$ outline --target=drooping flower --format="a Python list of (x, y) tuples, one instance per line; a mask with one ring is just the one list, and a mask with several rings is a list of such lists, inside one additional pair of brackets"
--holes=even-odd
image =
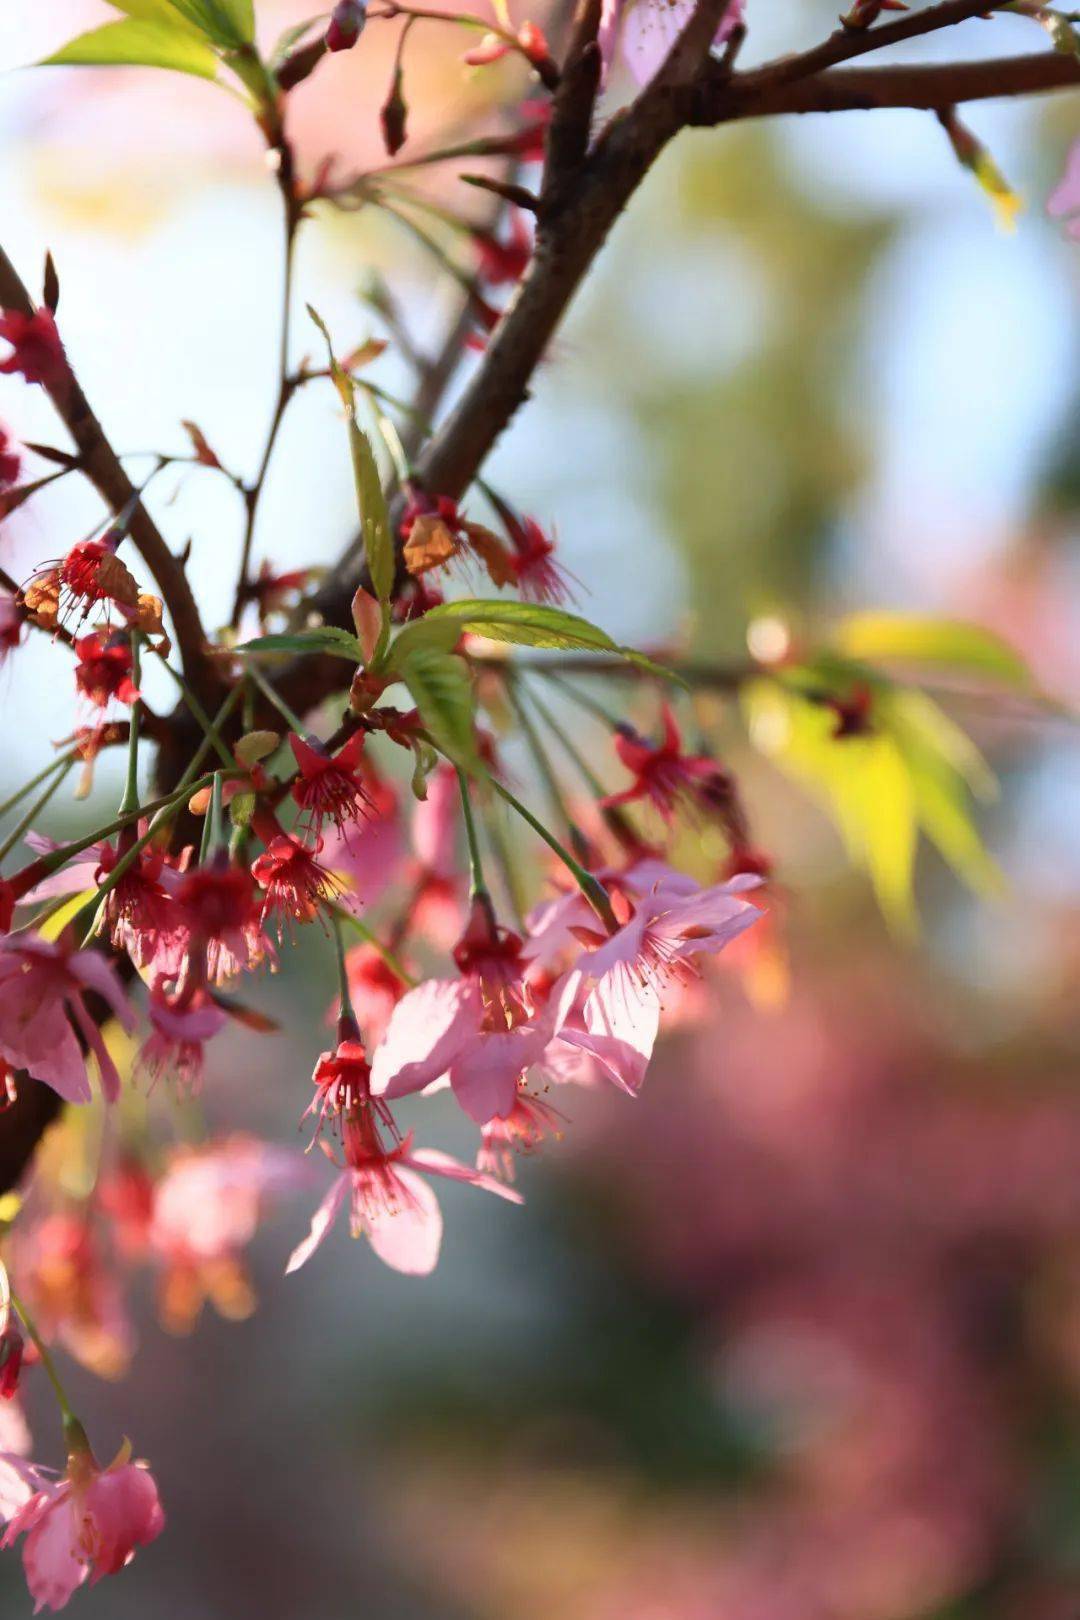
[(333, 877), (318, 861), (315, 854), (302, 843), (287, 834), (278, 834), (252, 864), (252, 876), (265, 892), (260, 915), (264, 923), (270, 918), (276, 918), (279, 936), (288, 923), (306, 924), (315, 920), (334, 896), (336, 887)]
[(563, 604), (572, 599), (573, 593), (569, 576), (557, 559), (555, 541), (545, 533), (532, 517), (514, 515), (506, 525), (513, 547), (511, 561), (516, 587), (524, 599), (538, 603)]
[(0, 310), (0, 339), (11, 345), (11, 353), (0, 365), (0, 374), (21, 374), (28, 383), (37, 383), (53, 389), (61, 387), (69, 376), (67, 360), (51, 310), (42, 306), (29, 315), (19, 310)]
[(123, 536), (111, 531), (102, 538), (79, 541), (60, 561), (42, 565), (33, 576), (32, 583), (49, 585), (55, 578), (57, 594), (57, 618), (62, 624), (73, 614), (83, 620), (92, 608), (108, 601), (133, 612), (138, 608), (139, 594), (136, 580), (115, 552)]
[(93, 706), (104, 709), (113, 699), (126, 703), (133, 703), (140, 696), (132, 680), (133, 662), (130, 639), (126, 633), (95, 631), (76, 639), (74, 645), (77, 661), (75, 676), (77, 689)]
[(716, 773), (716, 762), (704, 756), (688, 755), (683, 752), (681, 734), (670, 705), (664, 704), (662, 714), (663, 731), (660, 742), (652, 745), (628, 725), (619, 726), (613, 744), (621, 762), (635, 778), (631, 786), (601, 800), (604, 806), (613, 807), (643, 800), (650, 802), (667, 821), (672, 820), (678, 801)]
[(437, 1263), (442, 1233), (442, 1217), (434, 1192), (419, 1172), (464, 1182), (520, 1203), (520, 1194), (438, 1150), (413, 1149), (411, 1134), (388, 1149), (383, 1144), (374, 1107), (359, 1107), (343, 1119), (344, 1164), (331, 1189), (315, 1213), (308, 1236), (294, 1249), (286, 1266), (287, 1275), (299, 1269), (320, 1246), (347, 1201), (352, 1237), (365, 1236), (380, 1259), (395, 1270), (412, 1275), (428, 1275)]
[(364, 732), (356, 731), (333, 756), (317, 739), (289, 735), (289, 742), (298, 767), (298, 774), (292, 788), (292, 795), (299, 808), (307, 837), (319, 837), (325, 820), (330, 820), (340, 831), (370, 811), (372, 801), (359, 769), (365, 741)]
[(74, 1032), (73, 1023), (96, 1059), (106, 1099), (113, 1102), (119, 1094), (120, 1079), (99, 1027), (85, 1005), (84, 996), (90, 991), (101, 997), (125, 1030), (134, 1029), (134, 1016), (113, 966), (96, 950), (72, 950), (31, 933), (0, 937), (0, 1056), (16, 1070), (23, 1069), (73, 1103), (90, 1101), (91, 1093), (84, 1056)]
[(69, 1458), (67, 1472), (58, 1480), (50, 1480), (39, 1470), (35, 1470), (34, 1492), (11, 1518), (0, 1543), (5, 1549), (12, 1546), (24, 1534), (23, 1562), (28, 1588), (37, 1608), (60, 1610), (84, 1581), (93, 1586), (104, 1576), (117, 1573), (131, 1562), (138, 1547), (150, 1544), (163, 1531), (165, 1519), (155, 1482), (146, 1462), (130, 1462), (130, 1449), (126, 1444), (109, 1468), (101, 1469), (88, 1450), (76, 1450)]
[(178, 924), (160, 969), (191, 983), (221, 983), (257, 966), (267, 956), (268, 942), (262, 929), (260, 909), (251, 872), (231, 861), (223, 852), (183, 874), (175, 892)]
[(620, 1087), (632, 1093), (640, 1089), (658, 1033), (664, 994), (673, 979), (692, 971), (695, 956), (716, 953), (761, 918), (763, 912), (742, 897), (760, 881), (748, 875), (689, 895), (660, 887), (637, 901), (627, 921), (606, 939), (594, 932), (595, 948), (586, 951), (558, 990), (560, 1009), (554, 1021), (557, 1040), (588, 1052)]
[(227, 1320), (241, 1320), (251, 1314), (256, 1302), (243, 1254), (277, 1199), (284, 1193), (311, 1185), (313, 1168), (302, 1155), (239, 1133), (195, 1149), (178, 1149), (155, 1188), (145, 1238), (148, 1257), (159, 1270), (158, 1307), (163, 1324), (173, 1333), (190, 1332), (207, 1300)]
[(205, 1046), (227, 1023), (227, 1013), (214, 1002), (204, 989), (196, 990), (182, 1006), (168, 996), (165, 981), (159, 978), (151, 991), (148, 1008), (152, 1032), (141, 1048), (136, 1063), (137, 1072), (147, 1077), (151, 1085), (166, 1076), (172, 1077), (186, 1094), (195, 1095), (201, 1090), (205, 1061)]
[(372, 1063), (373, 1094), (397, 1099), (447, 1079), (461, 1108), (479, 1124), (510, 1113), (515, 1105), (520, 1077), (548, 1045), (549, 1033), (544, 1018), (534, 1018), (520, 937), (494, 925), (487, 902), (476, 900), (454, 955), (461, 974), (457, 980), (428, 980), (406, 994), (395, 1008)]
[(504, 1182), (513, 1182), (515, 1178), (515, 1155), (534, 1153), (547, 1135), (559, 1138), (564, 1121), (558, 1110), (520, 1085), (511, 1112), (503, 1118), (495, 1117), (484, 1125), (476, 1161), (477, 1169)]

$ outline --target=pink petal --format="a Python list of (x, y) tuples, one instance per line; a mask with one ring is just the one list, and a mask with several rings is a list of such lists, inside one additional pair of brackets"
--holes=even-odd
[(434, 1192), (422, 1178), (406, 1168), (400, 1167), (394, 1171), (402, 1196), (396, 1200), (393, 1208), (369, 1213), (366, 1225), (366, 1234), (375, 1253), (391, 1268), (408, 1275), (428, 1275), (435, 1269), (440, 1251), (443, 1225), (440, 1209)]
[(1047, 201), (1047, 211), (1053, 217), (1058, 218), (1080, 210), (1080, 139), (1072, 144), (1067, 159), (1064, 174)]
[(51, 1502), (28, 1533), (23, 1551), (23, 1561), (28, 1589), (36, 1604), (35, 1613), (43, 1607), (58, 1610), (64, 1607), (74, 1592), (86, 1579), (89, 1566), (77, 1555), (75, 1520), (69, 1490)]
[(384, 1036), (372, 1059), (371, 1087), (374, 1094), (393, 1098), (416, 1092), (444, 1075), (468, 1036), (476, 1031), (479, 1021), (478, 995), (464, 980), (429, 980), (406, 994), (393, 1010)]
[(307, 1262), (324, 1240), (339, 1213), (349, 1188), (349, 1178), (343, 1174), (336, 1178), (334, 1183), (313, 1216), (308, 1236), (294, 1249), (289, 1258), (285, 1270), (285, 1275), (292, 1274)]
[(102, 997), (124, 1029), (130, 1032), (136, 1025), (135, 1015), (127, 999), (121, 982), (114, 967), (99, 951), (81, 950), (72, 954), (67, 965), (70, 972), (78, 981)]
[(585, 1031), (564, 1028), (560, 1037), (567, 1043), (591, 1054), (621, 1088), (633, 1094), (640, 1090), (659, 1030), (660, 998), (654, 986), (642, 980), (625, 967), (619, 967), (603, 977), (592, 990), (583, 1009)]
[(454, 1057), (450, 1067), (450, 1080), (458, 1103), (475, 1122), (482, 1125), (494, 1117), (504, 1117), (512, 1111), (517, 1096), (517, 1084), (524, 1071), (540, 1056), (549, 1039), (546, 1030), (527, 1025), (515, 1030), (494, 1033), (476, 1032)]
[(514, 1189), (437, 1149), (416, 1149), (402, 1160), (403, 1164), (414, 1167), (427, 1173), (466, 1183), (491, 1192), (513, 1203), (522, 1204), (524, 1200), (521, 1194)]

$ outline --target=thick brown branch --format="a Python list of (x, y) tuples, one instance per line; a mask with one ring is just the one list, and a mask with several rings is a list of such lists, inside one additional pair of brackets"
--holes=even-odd
[[(195, 689), (203, 694), (214, 691), (218, 679), (207, 656), (205, 637), (198, 610), (182, 564), (174, 556), (143, 503), (136, 504), (130, 524), (130, 538), (152, 574), (171, 617), (186, 676)], [(75, 377), (69, 372), (66, 384), (46, 384), (51, 399), (80, 453), (80, 467), (114, 514), (121, 512), (137, 494)], [(27, 290), (4, 251), (0, 247), (0, 307), (31, 314), (35, 307)]]
[(837, 68), (762, 92), (752, 92), (739, 77), (707, 87), (692, 123), (709, 126), (738, 120), (794, 114), (906, 108), (934, 111), (964, 102), (1035, 94), (1080, 87), (1080, 60), (1053, 52), (999, 60), (858, 68)]

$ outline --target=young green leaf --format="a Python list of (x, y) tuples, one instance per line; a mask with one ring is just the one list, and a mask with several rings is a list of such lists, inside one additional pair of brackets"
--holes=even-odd
[(348, 414), (350, 449), (365, 555), (376, 595), (382, 604), (388, 603), (392, 596), (396, 565), (389, 516), (378, 467), (370, 441), (356, 421), (354, 384), (335, 356), (328, 328), (315, 309), (308, 304), (308, 314), (326, 340), (331, 376)]
[(467, 771), (475, 771), (479, 765), (474, 730), (474, 697), (468, 667), (460, 657), (435, 647), (419, 645), (411, 649), (400, 670), (400, 677), (407, 686), (431, 739), (446, 756)]
[(974, 624), (898, 613), (872, 612), (854, 614), (840, 623), (833, 644), (843, 655), (866, 662), (919, 664), (990, 677), (1018, 687), (1031, 685), (1030, 675), (1021, 657), (999, 636)]
[(227, 49), (238, 49), (254, 43), (254, 13), (253, 0), (171, 0), (173, 7), (218, 46)]
[(132, 66), (152, 66), (211, 79), (217, 76), (218, 61), (210, 47), (187, 28), (169, 23), (143, 20), (132, 17), (94, 29), (77, 37), (43, 60), (39, 65)]
[(464, 632), (479, 634), (497, 641), (549, 650), (575, 650), (609, 654), (621, 658), (650, 673), (668, 679), (678, 679), (670, 671), (633, 649), (616, 643), (606, 632), (580, 616), (556, 607), (511, 600), (468, 599), (442, 604), (429, 610), (422, 619), (406, 627), (391, 649), (391, 662), (395, 662), (397, 644), (406, 638), (421, 641), (429, 637), (445, 638), (451, 627), (455, 636)]
[(351, 453), (365, 555), (375, 593), (381, 603), (388, 603), (392, 597), (396, 567), (390, 519), (377, 464), (370, 441), (359, 427), (353, 413), (349, 423)]
[(362, 650), (356, 636), (334, 626), (322, 626), (308, 630), (260, 636), (238, 646), (235, 650), (238, 654), (247, 655), (276, 652), (296, 654), (321, 654), (339, 657), (354, 663), (363, 663)]

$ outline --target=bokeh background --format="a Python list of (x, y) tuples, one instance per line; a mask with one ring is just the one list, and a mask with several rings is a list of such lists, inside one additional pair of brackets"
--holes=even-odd
[[(281, 1263), (307, 1221), (306, 1197), (284, 1207), (255, 1247), (260, 1310), (242, 1325), (207, 1318), (190, 1341), (167, 1338), (136, 1290), (139, 1354), (122, 1384), (72, 1372), (78, 1402), (104, 1452), (126, 1432), (156, 1466), (170, 1532), (121, 1579), (75, 1599), (88, 1620), (345, 1620), (361, 1613), (387, 1620), (1074, 1620), (1080, 1612), (1080, 1124), (1077, 1108), (1078, 752), (1069, 720), (956, 703), (1003, 784), (983, 831), (1008, 880), (1000, 900), (973, 900), (932, 857), (919, 866), (920, 940), (894, 941), (820, 811), (748, 748), (735, 710), (717, 712), (759, 838), (780, 863), (789, 992), (724, 973), (710, 1021), (665, 1041), (640, 1100), (599, 1093), (573, 1099), (566, 1138), (520, 1168), (524, 1211), (449, 1189), (443, 1262), (427, 1284), (392, 1275), (342, 1233), (288, 1284)], [(1005, 633), (1056, 697), (1077, 696), (1080, 253), (1042, 213), (1080, 114), (1069, 96), (1052, 104), (978, 107), (969, 119), (1029, 204), (1014, 235), (1003, 235), (931, 118), (909, 113), (812, 119), (687, 137), (660, 164), (599, 263), (492, 466), (492, 477), (557, 531), (585, 611), (626, 641), (681, 635), (702, 656), (739, 658), (748, 619), (779, 610), (808, 632), (864, 604), (967, 616)], [(207, 86), (156, 75), (19, 69), (104, 12), (88, 0), (8, 0), (0, 15), (0, 213), (5, 248), (30, 279), (50, 246), (60, 267), (62, 328), (75, 364), (115, 443), (133, 451), (184, 448), (179, 419), (196, 419), (226, 462), (252, 471), (268, 424), (280, 279), (276, 200), (241, 108)], [(257, 993), (285, 1022), (274, 1041), (225, 1041), (206, 1080), (206, 1117), (292, 1143), (330, 993), (325, 953), (315, 945)], [(373, 329), (357, 293), (375, 268), (391, 283), (420, 342), (434, 341), (454, 296), (390, 221), (320, 216), (302, 236), (297, 282), (346, 344)], [(332, 398), (311, 388), (295, 403), (269, 483), (256, 550), (282, 564), (326, 562), (350, 530), (351, 488)], [(373, 24), (360, 47), (295, 94), (296, 128), (305, 172), (329, 149), (353, 163), (375, 162), (388, 42)], [(73, 718), (57, 657), (38, 637), (2, 671), (1, 794), (41, 764)], [(239, 538), (238, 501), (224, 483), (164, 476), (152, 504), (175, 545), (192, 538), (192, 569), (212, 623), (227, 611)], [(63, 552), (100, 514), (69, 479), (6, 524), (0, 554), (12, 574)], [(456, 36), (434, 31), (410, 60), (416, 139), (460, 108), (483, 109), (490, 82), (461, 70)], [(750, 0), (748, 60), (812, 42), (833, 24), (829, 4)], [(925, 53), (1039, 48), (1031, 23), (968, 23)], [(0, 416), (20, 440), (57, 433), (38, 391), (4, 379)], [(38, 1455), (56, 1461), (52, 1411), (31, 1398)], [(470, 1151), (451, 1109), (429, 1108), (441, 1144)], [(3, 1612), (24, 1612), (19, 1571), (0, 1561)], [(308, 8), (258, 0), (268, 36)], [(94, 808), (58, 804), (48, 830), (80, 826)], [(95, 805), (111, 804), (116, 780), (103, 765)], [(377, 376), (393, 389), (407, 377), (389, 356)]]

